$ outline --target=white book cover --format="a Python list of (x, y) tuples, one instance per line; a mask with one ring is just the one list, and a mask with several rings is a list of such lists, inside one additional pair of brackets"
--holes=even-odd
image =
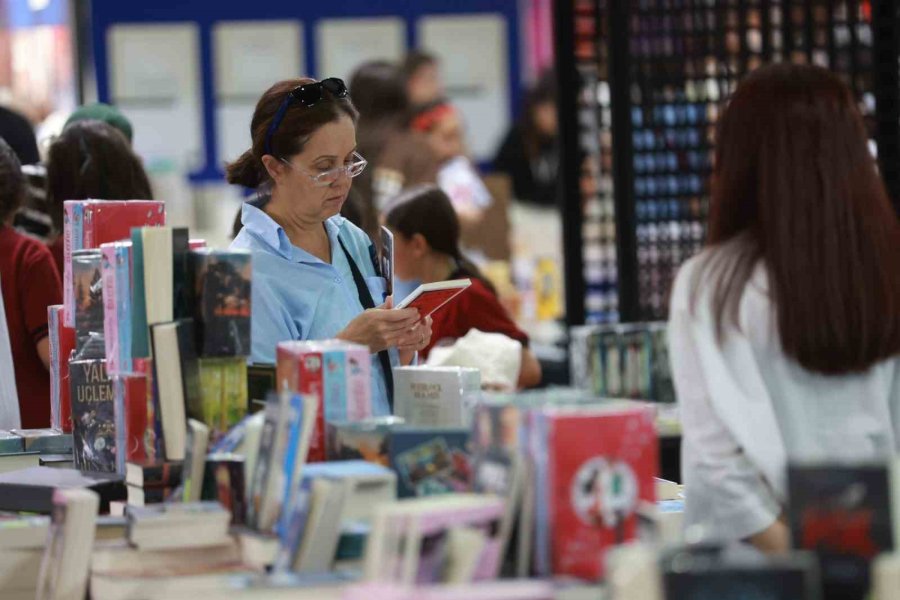
[(13, 360), (5, 309), (2, 296), (2, 282), (0, 282), (0, 429), (10, 430), (22, 427), (15, 379)]
[(428, 427), (467, 427), (471, 425), (474, 404), (480, 396), (481, 382), (479, 369), (460, 367), (399, 367), (394, 370), (395, 402), (395, 414), (404, 419), (408, 425)]

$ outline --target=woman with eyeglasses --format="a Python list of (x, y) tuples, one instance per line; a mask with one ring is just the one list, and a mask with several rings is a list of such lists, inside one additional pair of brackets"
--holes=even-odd
[(338, 214), (349, 193), (352, 178), (360, 174), (367, 163), (356, 151), (356, 123), (358, 116), (342, 80), (333, 78), (322, 80), (298, 79), (279, 82), (266, 91), (257, 104), (251, 123), (252, 147), (226, 169), (228, 182), (257, 190), (257, 197), (242, 206), (242, 227), (231, 247), (253, 251), (254, 267), (252, 294), (252, 353), (254, 362), (274, 363), (276, 343), (287, 340), (340, 339), (368, 346), (373, 355), (373, 409), (376, 415), (390, 414), (393, 393), (391, 365), (411, 363), (414, 353), (427, 347), (431, 339), (431, 319), (420, 320), (416, 309), (394, 310), (379, 268), (374, 245), (364, 232)]

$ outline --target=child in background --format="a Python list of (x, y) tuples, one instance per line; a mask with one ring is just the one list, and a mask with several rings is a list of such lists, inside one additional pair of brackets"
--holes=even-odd
[(517, 327), (499, 301), (493, 287), (473, 264), (463, 258), (459, 248), (460, 224), (450, 200), (440, 188), (430, 185), (413, 188), (397, 198), (389, 205), (385, 221), (394, 234), (395, 273), (398, 278), (419, 280), (423, 283), (465, 278), (472, 279), (472, 286), (455, 300), (433, 314), (432, 343), (421, 353), (425, 358), (438, 341), (460, 339), (473, 328), (490, 333), (501, 333), (522, 343), (522, 365), (518, 383), (521, 388), (534, 387), (540, 384), (542, 376), (540, 363), (528, 348), (528, 336)]

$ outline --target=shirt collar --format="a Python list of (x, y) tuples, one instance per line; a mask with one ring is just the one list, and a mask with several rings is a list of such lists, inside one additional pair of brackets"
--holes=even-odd
[[(244, 202), (242, 209), (242, 225), (279, 255), (288, 260), (304, 263), (321, 263), (322, 261), (304, 250), (293, 245), (282, 227), (264, 211), (260, 208), (260, 204), (253, 202)], [(338, 215), (325, 220), (325, 227), (332, 247), (332, 262), (335, 254), (339, 249), (339, 234), (346, 220)]]

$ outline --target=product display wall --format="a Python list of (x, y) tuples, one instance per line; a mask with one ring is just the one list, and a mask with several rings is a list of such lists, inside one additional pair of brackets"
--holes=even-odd
[[(820, 65), (838, 72), (853, 88), (871, 130), (873, 151), (879, 149), (883, 174), (890, 191), (896, 190), (897, 119), (891, 119), (900, 92), (897, 88), (896, 14), (879, 18), (869, 1), (809, 0), (803, 3), (773, 0), (643, 0), (621, 4), (609, 1), (571, 0), (574, 7), (557, 7), (557, 18), (571, 20), (567, 37), (566, 23), (557, 23), (559, 69), (576, 69), (574, 90), (561, 86), (562, 94), (573, 93), (578, 109), (573, 117), (561, 108), (561, 119), (577, 119), (577, 128), (562, 127), (565, 160), (579, 160), (578, 199), (566, 201), (570, 219), (578, 219), (581, 244), (568, 243), (567, 261), (582, 265), (582, 281), (567, 281), (567, 289), (584, 301), (583, 319), (589, 323), (665, 319), (669, 288), (680, 264), (701, 249), (705, 238), (715, 127), (725, 102), (743, 76), (762, 64), (787, 60)], [(574, 99), (560, 98), (563, 108)]]

